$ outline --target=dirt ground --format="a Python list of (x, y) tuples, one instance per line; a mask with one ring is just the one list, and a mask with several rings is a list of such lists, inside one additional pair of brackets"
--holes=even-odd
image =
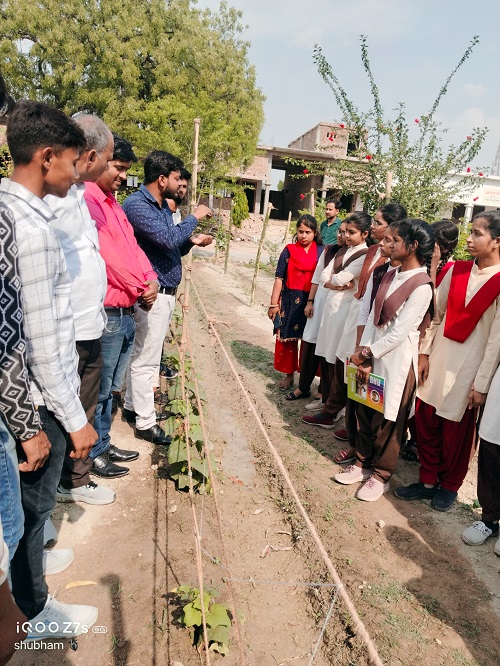
[[(332, 458), (342, 446), (329, 431), (305, 425), (300, 420), (304, 403), (285, 401), (272, 366), (273, 337), (266, 310), (273, 277), (267, 272), (260, 273), (255, 307), (248, 307), (252, 269), (234, 262), (225, 276), (220, 262), (207, 258), (193, 262), (193, 281), (230, 354), (288, 471), (386, 665), (497, 666), (500, 662), (498, 619), (500, 612), (499, 574), (500, 560), (493, 554), (493, 540), (477, 548), (466, 547), (459, 533), (474, 519), (475, 479), (474, 463), (455, 508), (445, 515), (433, 512), (426, 502), (405, 503), (388, 494), (372, 505), (354, 500), (355, 487), (342, 487), (331, 479), (338, 468)], [(220, 602), (229, 603), (227, 579), (232, 577), (238, 614), (243, 615), (241, 648), (249, 665), (308, 665), (332, 602), (333, 611), (313, 663), (359, 666), (369, 663), (365, 648), (353, 631), (349, 615), (331, 587), (310, 587), (310, 583), (330, 583), (327, 571), (273, 463), (258, 428), (193, 295), (189, 318), (197, 374), (208, 399), (205, 407), (209, 438), (217, 462), (216, 489), (230, 571), (225, 568), (212, 496), (196, 496), (196, 510), (202, 536), (204, 580)], [(130, 476), (106, 484), (117, 491), (116, 503), (101, 508), (83, 504), (58, 504), (53, 518), (59, 529), (59, 547), (73, 546), (76, 559), (69, 569), (48, 579), (51, 592), (66, 603), (94, 603), (99, 609), (98, 625), (106, 629), (80, 638), (78, 647), (16, 653), (13, 666), (77, 664), (113, 665), (138, 664), (189, 666), (206, 662), (193, 648), (191, 633), (178, 625), (179, 607), (172, 590), (180, 584), (197, 585), (193, 518), (188, 494), (177, 492), (167, 477), (163, 452), (134, 437), (132, 428), (116, 414), (111, 437), (116, 446), (141, 451), (139, 460), (130, 464)], [(244, 664), (234, 628), (228, 656), (211, 656), (212, 664)], [(391, 486), (416, 480), (418, 466), (401, 460)], [(242, 252), (255, 253), (254, 241), (233, 241), (232, 257)], [(278, 243), (284, 226), (274, 223)], [(67, 589), (73, 582), (92, 582)]]

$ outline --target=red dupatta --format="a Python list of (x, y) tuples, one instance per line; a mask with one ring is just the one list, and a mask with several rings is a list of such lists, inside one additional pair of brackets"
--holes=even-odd
[(318, 260), (317, 244), (313, 241), (309, 247), (308, 252), (298, 243), (286, 245), (290, 255), (290, 257), (287, 268), (286, 285), (289, 289), (309, 292), (311, 287), (312, 279)]
[(466, 300), (467, 288), (474, 261), (458, 261), (454, 263), (447, 303), (444, 337), (462, 343), (468, 338), (485, 312), (500, 294), (500, 272), (495, 274), (476, 292), (466, 306)]

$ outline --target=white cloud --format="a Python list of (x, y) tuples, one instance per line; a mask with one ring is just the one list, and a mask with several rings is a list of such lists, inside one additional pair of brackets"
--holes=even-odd
[(476, 98), (480, 97), (486, 93), (486, 87), (482, 84), (478, 84), (470, 83), (464, 85), (464, 90), (468, 98)]

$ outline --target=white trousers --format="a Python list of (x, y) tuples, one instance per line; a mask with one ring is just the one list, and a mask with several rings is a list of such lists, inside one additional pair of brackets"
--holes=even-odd
[(134, 317), (136, 325), (136, 331), (134, 345), (129, 369), (127, 373), (126, 392), (124, 403), (125, 408), (136, 412), (136, 426), (140, 431), (153, 427), (156, 423), (156, 416), (154, 406), (154, 387), (158, 385), (158, 379), (164, 340), (167, 334), (175, 305), (175, 297), (159, 293), (150, 311), (146, 312), (136, 305)]

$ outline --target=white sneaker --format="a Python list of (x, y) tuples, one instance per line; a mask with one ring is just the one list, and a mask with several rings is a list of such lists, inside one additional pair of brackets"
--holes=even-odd
[(94, 625), (98, 616), (98, 608), (91, 606), (62, 604), (49, 594), (44, 608), (39, 614), (29, 621), (30, 627), (26, 641), (31, 641), (43, 638), (69, 638), (88, 633), (90, 627)]
[(362, 468), (355, 465), (350, 465), (341, 472), (334, 474), (334, 479), (341, 484), (348, 485), (359, 482), (364, 481), (371, 476), (371, 470)]
[(476, 521), (462, 533), (462, 539), (466, 544), (474, 546), (483, 544), (493, 533), (492, 530), (487, 527), (484, 522), (480, 521)]
[(44, 525), (44, 547), (47, 548), (55, 546), (58, 540), (58, 533), (51, 519), (52, 518), (48, 518)]
[(112, 503), (115, 499), (115, 492), (105, 486), (99, 485), (92, 481), (90, 481), (87, 485), (76, 488), (66, 489), (61, 486), (58, 486), (57, 491), (57, 497), (60, 501), (73, 502), (83, 502), (96, 505), (103, 505)]
[(70, 566), (74, 559), (74, 552), (72, 548), (66, 549), (44, 550), (43, 553), (43, 573), (46, 575), (56, 574), (61, 572)]
[(321, 411), (324, 405), (324, 404), (321, 397), (320, 397), (305, 405), (305, 409), (309, 410), (310, 411)]
[(357, 499), (364, 501), (371, 502), (377, 501), (384, 494), (390, 492), (390, 486), (389, 482), (384, 483), (376, 479), (371, 475), (359, 489), (356, 494)]

